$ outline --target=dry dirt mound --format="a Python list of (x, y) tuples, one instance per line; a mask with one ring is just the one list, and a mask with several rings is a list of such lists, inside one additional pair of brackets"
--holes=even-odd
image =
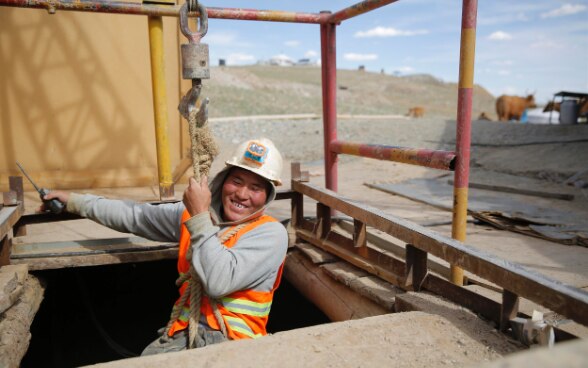
[[(131, 359), (96, 365), (96, 367), (158, 367), (166, 365), (177, 367), (333, 367), (461, 367), (481, 362), (487, 362), (502, 357), (497, 352), (469, 336), (445, 318), (420, 312), (406, 312), (322, 325), (296, 330), (282, 332), (261, 339), (233, 341), (194, 350), (149, 357)], [(231, 344), (230, 349), (225, 344)]]
[[(211, 79), (205, 82), (203, 93), (211, 99), (210, 117), (273, 114), (322, 113), (322, 104), (321, 69), (316, 67), (285, 67), (256, 65), (243, 67), (211, 67)], [(457, 84), (447, 83), (428, 75), (416, 75), (403, 77), (353, 70), (337, 70), (337, 101), (339, 114), (406, 114), (411, 107), (422, 105), (425, 109), (425, 116), (433, 116), (451, 118), (455, 116), (457, 109)], [(482, 112), (486, 112), (489, 116), (494, 117), (494, 97), (480, 86), (474, 86), (473, 116), (478, 116)]]

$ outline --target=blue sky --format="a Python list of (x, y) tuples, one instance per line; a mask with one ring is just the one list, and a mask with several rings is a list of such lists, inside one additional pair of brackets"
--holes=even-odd
[[(481, 85), (494, 95), (536, 93), (537, 102), (543, 103), (552, 98), (553, 93), (563, 90), (588, 93), (588, 0), (478, 0), (475, 71), (474, 82)], [(344, 22), (337, 29), (337, 68), (342, 69), (356, 69), (361, 64), (371, 71), (402, 75), (426, 73), (449, 82), (457, 82), (461, 25), (461, 0), (401, 0)], [(318, 25), (210, 19), (208, 33), (201, 41), (210, 45), (211, 65), (217, 65), (219, 58), (226, 59), (229, 66), (251, 64), (280, 55), (296, 60), (304, 58), (320, 60), (320, 34)], [(202, 4), (213, 7), (242, 8), (272, 10), (297, 11), (316, 13), (322, 10), (337, 11), (360, 1), (329, 0), (299, 1), (285, 0), (279, 1), (210, 0)]]

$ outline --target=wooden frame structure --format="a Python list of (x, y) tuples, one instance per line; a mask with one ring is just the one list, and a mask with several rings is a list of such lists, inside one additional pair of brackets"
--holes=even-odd
[[(397, 1), (393, 0), (367, 0), (335, 13), (326, 12), (318, 14), (217, 8), (208, 8), (208, 18), (214, 18), (321, 24), (323, 99), (324, 145), (326, 180), (326, 189), (306, 183), (298, 165), (292, 167), (292, 191), (280, 194), (280, 198), (292, 200), (292, 221), (297, 237), (338, 256), (368, 272), (407, 290), (429, 290), (480, 313), (498, 324), (502, 330), (507, 329), (510, 320), (518, 315), (518, 299), (523, 297), (549, 308), (583, 325), (588, 325), (588, 293), (532, 273), (514, 264), (483, 253), (464, 244), (467, 204), (475, 32), (477, 0), (463, 0), (462, 29), (457, 121), (456, 152), (433, 151), (389, 146), (373, 146), (336, 140), (336, 26), (346, 19)], [(440, 235), (421, 226), (347, 199), (337, 194), (337, 154), (348, 154), (420, 165), (435, 168), (455, 171), (452, 239)], [(50, 0), (0, 0), (0, 6), (11, 6), (47, 9), (50, 13), (59, 10), (65, 10), (148, 15), (153, 16), (178, 16), (179, 6), (113, 2), (101, 0), (56, 1)], [(23, 206), (2, 208), (0, 215), (0, 266), (8, 263), (11, 245), (10, 231), (18, 232), (26, 224), (66, 219), (55, 215), (23, 216)], [(381, 230), (405, 242), (405, 263), (367, 245), (367, 226)], [(463, 268), (503, 288), (502, 303), (497, 303), (461, 287), (463, 280)], [(331, 230), (331, 211), (338, 211), (354, 218), (354, 231), (351, 239)], [(452, 264), (451, 283), (427, 271), (427, 258), (429, 253)], [(317, 200), (317, 220), (313, 222), (303, 218), (303, 196)], [(167, 248), (163, 258), (173, 257), (175, 252)], [(160, 188), (160, 192), (168, 192), (170, 188)], [(135, 256), (128, 261), (139, 261)], [(146, 257), (139, 260), (153, 260)]]

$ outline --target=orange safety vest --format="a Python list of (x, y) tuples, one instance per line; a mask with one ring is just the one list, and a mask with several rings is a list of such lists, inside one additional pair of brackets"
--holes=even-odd
[[(274, 293), (280, 282), (284, 263), (282, 263), (271, 291), (263, 292), (252, 290), (243, 290), (237, 291), (220, 298), (218, 308), (223, 318), (230, 339), (256, 338), (267, 334), (266, 327)], [(189, 232), (184, 224), (190, 217), (186, 209), (182, 216), (182, 221), (179, 246), (178, 270), (181, 275), (189, 271), (190, 263), (185, 259), (191, 240)], [(223, 244), (228, 248), (233, 247), (242, 235), (264, 223), (278, 221), (269, 215), (262, 215), (238, 231)], [(200, 307), (201, 317), (210, 327), (217, 330), (221, 329), (213, 313), (209, 298), (203, 294)], [(169, 336), (188, 327), (190, 304), (188, 297), (178, 318), (169, 329)], [(189, 283), (184, 282), (179, 289), (180, 296), (176, 302), (178, 304)], [(235, 227), (231, 227), (225, 231), (230, 231)]]

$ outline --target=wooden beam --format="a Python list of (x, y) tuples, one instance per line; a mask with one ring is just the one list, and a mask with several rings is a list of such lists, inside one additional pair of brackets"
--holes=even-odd
[(516, 317), (518, 313), (519, 309), (519, 297), (515, 294), (504, 288), (502, 295), (502, 304), (501, 309), (500, 322), (499, 326), (501, 331), (506, 331), (510, 326), (510, 320)]
[(415, 291), (420, 291), (423, 282), (427, 274), (427, 253), (407, 243), (406, 248), (406, 287), (411, 289)]
[(404, 271), (403, 265), (399, 260), (400, 266), (394, 263), (394, 260), (384, 254), (371, 250), (373, 255), (367, 259), (358, 254), (352, 244), (352, 241), (348, 239), (348, 246), (341, 246), (341, 235), (338, 239), (335, 233), (331, 233), (327, 239), (319, 239), (311, 232), (303, 230), (297, 230), (296, 233), (299, 238), (337, 256), (358, 267), (395, 285), (404, 285), (404, 280), (403, 273), (396, 273), (392, 271), (402, 266), (402, 271)]
[(22, 216), (24, 212), (24, 206), (12, 206), (10, 207), (3, 207), (0, 211), (0, 239), (3, 238), (11, 232), (13, 227)]
[(347, 199), (334, 192), (309, 183), (303, 183), (292, 180), (292, 189), (297, 191), (335, 210), (357, 219), (368, 225), (391, 235), (424, 251), (475, 274), (504, 288), (506, 287), (514, 293), (542, 305), (579, 323), (588, 325), (588, 292), (568, 285), (564, 285), (554, 280), (530, 271), (517, 264), (499, 258), (406, 220), (383, 212), (377, 208), (360, 204), (356, 201)]

